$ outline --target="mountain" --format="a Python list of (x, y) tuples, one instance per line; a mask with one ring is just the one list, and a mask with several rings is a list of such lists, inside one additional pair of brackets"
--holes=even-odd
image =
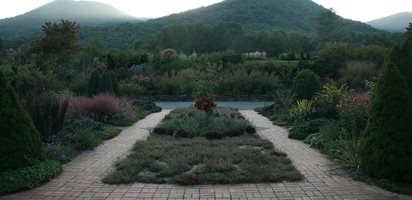
[(412, 22), (412, 13), (410, 12), (401, 12), (403, 13), (399, 13), (385, 17), (374, 20), (367, 22), (367, 24), (368, 24), (378, 29), (379, 29), (392, 32), (405, 32), (405, 28)]
[[(317, 17), (319, 13), (327, 9), (310, 0), (227, 0), (208, 6), (195, 9), (164, 17), (153, 19), (140, 23), (124, 23), (116, 25), (100, 27), (94, 26), (81, 26), (80, 39), (82, 44), (93, 43), (101, 47), (128, 48), (136, 42), (150, 41), (150, 39), (155, 37), (163, 28), (171, 25), (180, 24), (194, 25), (198, 24), (213, 25), (232, 22), (241, 25), (244, 30), (249, 31), (257, 31), (277, 29), (285, 31), (296, 31), (309, 36), (315, 35), (316, 31)], [(387, 32), (378, 30), (368, 25), (363, 23), (341, 18), (344, 25), (342, 32), (350, 37), (355, 38), (359, 35), (362, 40), (369, 41), (374, 41), (387, 36)], [(75, 2), (68, 0), (59, 0), (53, 4), (68, 3), (75, 4), (87, 2)], [(17, 45), (23, 43), (18, 37), (16, 41), (9, 42)], [(368, 37), (368, 34), (375, 34), (379, 36)], [(41, 28), (39, 23), (36, 30)], [(26, 35), (30, 35), (26, 28)], [(3, 30), (0, 24), (0, 32)], [(85, 25), (81, 20), (81, 24)]]
[[(204, 7), (156, 19), (150, 20), (148, 22), (167, 24), (195, 24), (200, 23), (214, 25), (223, 22), (232, 22), (237, 23), (249, 30), (271, 29), (275, 28), (285, 30), (294, 30), (308, 32), (314, 32), (316, 25), (316, 18), (321, 11), (325, 11), (325, 8), (310, 0), (226, 0), (225, 1), (206, 7)], [(362, 23), (344, 19), (343, 21), (346, 25), (358, 28), (358, 31), (373, 31), (374, 29), (367, 25)]]
[(136, 22), (140, 20), (115, 8), (109, 5), (101, 3), (90, 1), (57, 0), (52, 2), (21, 15), (14, 17), (0, 20), (0, 37), (4, 37), (28, 35), (28, 34), (41, 31), (41, 26), (46, 22), (57, 22), (63, 19), (67, 19), (78, 22), (82, 26), (101, 26), (118, 24), (125, 22)]
[[(106, 47), (109, 44), (116, 44), (114, 47), (124, 48), (134, 43), (134, 42), (153, 37), (163, 28), (171, 25), (180, 24), (194, 25), (198, 24), (215, 25), (222, 23), (238, 23), (245, 31), (257, 31), (277, 29), (288, 31), (295, 31), (314, 36), (317, 22), (317, 17), (319, 13), (327, 9), (310, 0), (226, 0), (209, 6), (195, 9), (159, 18), (136, 24), (131, 23), (97, 29), (85, 27), (81, 32), (81, 37), (85, 43), (90, 42), (101, 44)], [(341, 18), (344, 25), (343, 32), (347, 33), (352, 36), (360, 33), (387, 34), (383, 31), (378, 30), (368, 25), (363, 23)]]

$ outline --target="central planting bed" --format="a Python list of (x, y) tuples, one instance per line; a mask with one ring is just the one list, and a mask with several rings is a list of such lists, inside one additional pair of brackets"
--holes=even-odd
[(191, 108), (173, 110), (154, 130), (152, 135), (145, 141), (140, 141), (136, 143), (131, 153), (124, 159), (115, 164), (115, 170), (102, 179), (104, 183), (114, 184), (139, 182), (148, 183), (164, 183), (188, 185), (199, 184), (226, 184), (295, 181), (301, 180), (303, 176), (295, 168), (285, 154), (276, 150), (270, 142), (260, 138), (255, 133), (255, 128), (246, 120), (240, 114), (237, 110), (225, 108), (217, 108), (212, 111), (208, 112)]

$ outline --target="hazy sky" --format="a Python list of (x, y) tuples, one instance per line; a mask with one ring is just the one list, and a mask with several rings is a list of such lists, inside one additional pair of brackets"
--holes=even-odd
[[(338, 14), (346, 18), (347, 18), (359, 21), (367, 21), (400, 12), (412, 12), (412, 0), (313, 0), (327, 8), (334, 8)], [(137, 17), (157, 17), (179, 12), (198, 7), (213, 4), (223, 0), (95, 0), (97, 1), (106, 3)], [(19, 15), (52, 1), (53, 0), (0, 0), (0, 19), (3, 18)]]

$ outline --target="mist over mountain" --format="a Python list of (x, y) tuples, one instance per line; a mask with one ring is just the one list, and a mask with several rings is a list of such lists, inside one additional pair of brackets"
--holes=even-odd
[[(270, 29), (275, 28), (285, 30), (293, 30), (309, 32), (314, 32), (316, 25), (316, 19), (319, 13), (325, 10), (325, 8), (310, 0), (256, 0), (252, 1), (248, 0), (225, 0), (225, 1), (206, 7), (204, 7), (152, 20), (154, 22), (164, 24), (196, 24), (200, 23), (214, 25), (223, 22), (230, 22), (237, 23), (250, 30), (263, 29)], [(373, 28), (365, 24), (347, 19), (343, 20), (345, 24), (351, 27), (355, 27), (360, 31), (373, 31)]]
[(104, 26), (117, 24), (127, 22), (138, 22), (138, 19), (109, 5), (97, 2), (89, 1), (58, 0), (57, 0), (21, 15), (0, 20), (0, 37), (5, 37), (27, 35), (34, 32), (41, 32), (41, 26), (46, 22), (57, 22), (62, 19), (66, 19), (80, 23), (81, 26)]
[[(194, 25), (198, 24), (211, 25), (216, 25), (220, 23), (234, 23), (239, 24), (245, 31), (262, 31), (276, 29), (284, 31), (295, 31), (312, 36), (316, 34), (317, 17), (319, 13), (327, 9), (310, 0), (228, 0), (205, 7), (198, 8), (164, 17), (153, 19), (140, 23), (136, 23), (136, 18), (130, 16), (110, 6), (101, 3), (69, 0), (58, 0), (20, 16), (4, 20), (0, 20), (0, 37), (19, 36), (17, 35), (31, 36), (35, 31), (39, 32), (43, 23), (52, 19), (61, 20), (59, 19), (64, 18), (79, 22), (81, 25), (80, 38), (82, 44), (93, 43), (103, 47), (127, 48), (139, 41), (152, 38), (164, 28), (168, 26), (179, 24)], [(381, 34), (386, 34), (384, 31), (378, 30), (368, 25), (363, 23), (341, 18), (342, 22), (344, 26), (342, 30), (347, 35), (359, 35), (364, 33)], [(111, 23), (111, 26), (95, 26), (98, 25), (107, 25)], [(119, 23), (127, 21), (129, 23)]]
[(410, 24), (408, 23), (412, 23), (412, 13), (410, 12), (402, 12), (385, 17), (377, 19), (367, 22), (367, 24), (368, 24), (378, 29), (379, 29), (391, 32), (405, 32), (405, 28)]

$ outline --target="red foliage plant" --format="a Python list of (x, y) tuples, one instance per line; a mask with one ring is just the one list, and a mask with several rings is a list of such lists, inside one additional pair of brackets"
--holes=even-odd
[(199, 97), (195, 100), (194, 105), (194, 107), (200, 110), (209, 111), (216, 107), (216, 104), (213, 97)]

